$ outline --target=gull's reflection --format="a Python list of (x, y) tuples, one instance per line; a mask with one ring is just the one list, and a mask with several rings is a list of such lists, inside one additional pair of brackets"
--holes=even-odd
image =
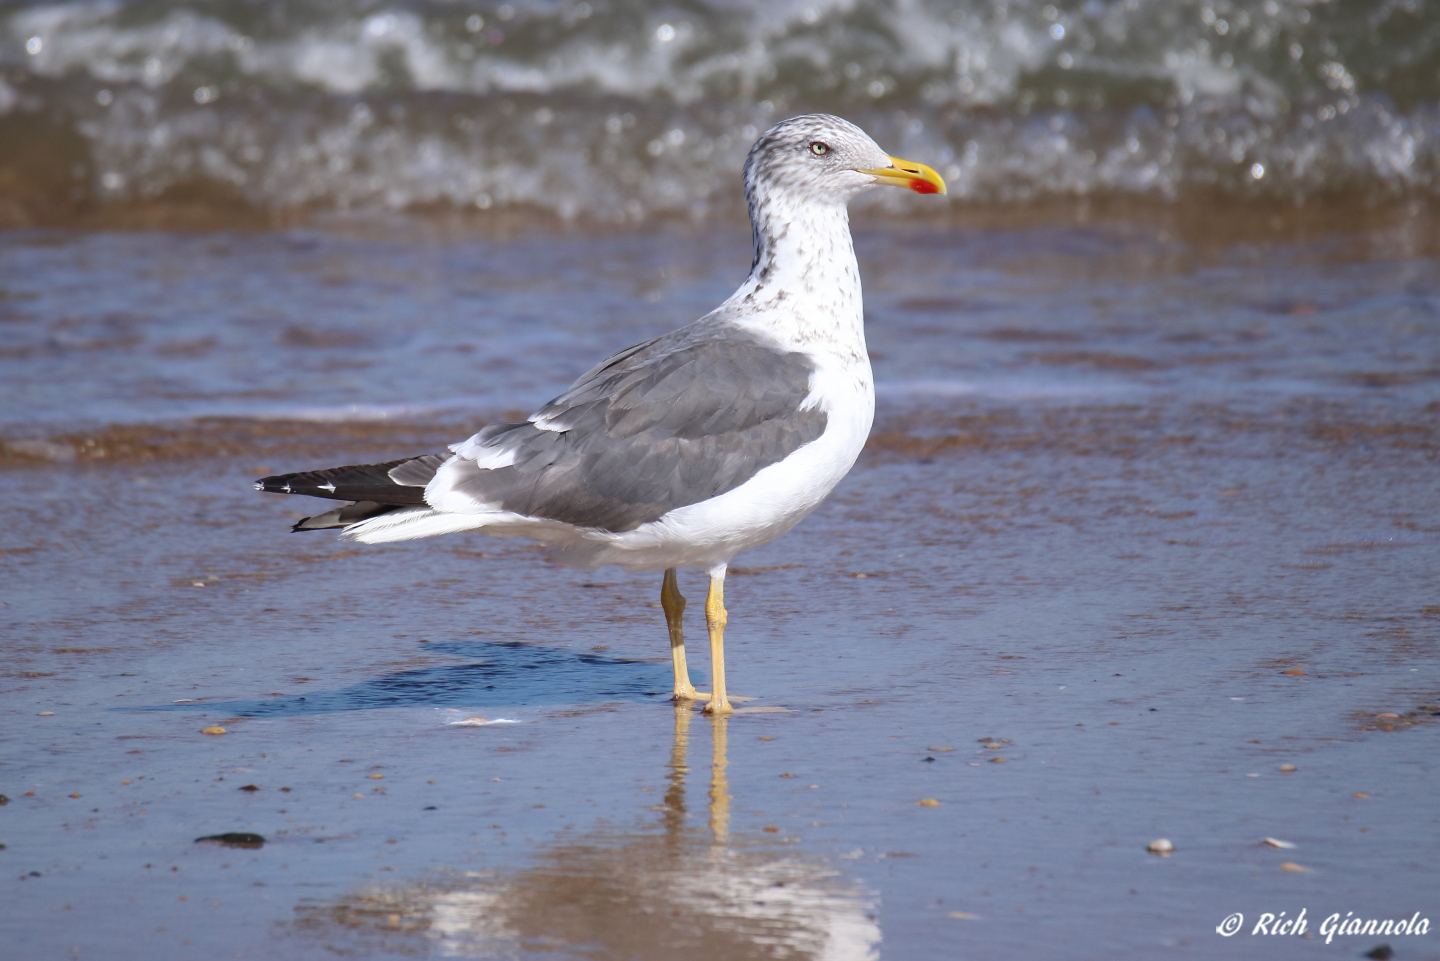
[(693, 709), (677, 705), (663, 812), (664, 832), (645, 834), (594, 834), (539, 850), (532, 866), (503, 877), (468, 876), (408, 886), (365, 888), (335, 902), (300, 908), (299, 927), (329, 940), (346, 928), (352, 936), (376, 935), (387, 941), (420, 938), (429, 943), (427, 952), (452, 957), (495, 958), (527, 955), (641, 961), (678, 958), (692, 951), (739, 961), (782, 958), (797, 961), (871, 961), (881, 937), (868, 901), (821, 861), (763, 838), (731, 837), (727, 745), (729, 718), (701, 719), (712, 735), (707, 830), (687, 825), (687, 783)]

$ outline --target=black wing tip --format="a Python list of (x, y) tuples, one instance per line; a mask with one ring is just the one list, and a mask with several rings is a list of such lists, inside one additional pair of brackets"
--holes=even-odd
[(254, 489), (261, 492), (280, 493), (292, 493), (290, 481), (298, 475), (293, 474), (275, 475), (262, 478), (253, 484)]
[(420, 455), (378, 464), (352, 465), (267, 476), (254, 482), (254, 488), (260, 492), (307, 495), (336, 500), (365, 500), (376, 499), (396, 505), (417, 506), (423, 504), (424, 483), (395, 480), (390, 471), (419, 461), (429, 468), (428, 473), (422, 468), (417, 476), (426, 482), (444, 458), (439, 455)]

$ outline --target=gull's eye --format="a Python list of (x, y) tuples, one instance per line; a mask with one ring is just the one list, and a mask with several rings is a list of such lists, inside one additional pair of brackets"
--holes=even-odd
[(824, 156), (830, 151), (830, 147), (824, 142), (816, 141), (810, 143), (809, 148), (811, 153), (816, 156)]

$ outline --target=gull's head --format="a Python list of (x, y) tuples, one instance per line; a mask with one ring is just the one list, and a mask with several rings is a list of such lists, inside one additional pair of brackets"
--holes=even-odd
[(943, 179), (930, 167), (889, 156), (857, 126), (833, 115), (813, 114), (782, 121), (765, 132), (752, 147), (745, 164), (746, 195), (753, 201), (778, 193), (798, 198), (843, 203), (863, 189), (884, 184), (902, 186), (920, 193), (947, 193)]

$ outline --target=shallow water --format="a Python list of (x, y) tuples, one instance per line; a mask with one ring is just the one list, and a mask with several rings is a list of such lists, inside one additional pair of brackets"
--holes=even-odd
[[(657, 577), (560, 569), (524, 543), (462, 536), (372, 549), (285, 531), (312, 503), (253, 493), (255, 474), (439, 449), (487, 418), (546, 399), (598, 356), (699, 315), (741, 279), (748, 239), (741, 223), (608, 234), (532, 230), (504, 236), (422, 221), (329, 220), (287, 232), (138, 233), (14, 232), (3, 236), (3, 477), (0, 825), (0, 939), (34, 958), (433, 956), (663, 959), (702, 949), (742, 957), (1354, 957), (1386, 940), (1401, 958), (1437, 957), (1435, 762), (1440, 715), (1440, 497), (1440, 273), (1429, 215), (1179, 218), (1174, 211), (1122, 217), (1003, 216), (909, 226), (860, 218), (857, 230), (881, 406), (870, 448), (830, 501), (789, 536), (740, 557), (729, 581), (731, 686), (772, 711), (717, 721), (672, 708)], [(1430, 935), (1263, 937), (1249, 933), (1260, 913), (1305, 909), (1312, 934), (1328, 914), (1429, 919)], [(260, 849), (194, 843), (229, 831), (263, 835)], [(1226, 940), (1214, 928), (1238, 911), (1245, 931)], [(1175, 843), (1169, 858), (1145, 853), (1162, 836)], [(472, 715), (518, 723), (456, 726)]]

